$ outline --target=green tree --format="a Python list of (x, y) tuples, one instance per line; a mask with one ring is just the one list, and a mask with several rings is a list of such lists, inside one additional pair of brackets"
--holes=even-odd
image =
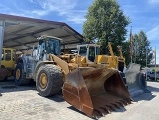
[[(151, 62), (153, 58), (152, 49), (150, 46), (150, 42), (147, 37), (145, 33), (141, 30), (138, 34), (134, 34), (133, 37), (133, 42), (132, 40), (133, 48), (133, 62), (140, 64), (142, 67), (145, 66), (146, 66), (146, 56), (147, 58), (147, 64), (151, 64), (149, 63)], [(147, 57), (146, 55), (147, 53)]]
[(126, 65), (127, 65), (131, 62), (130, 55), (130, 41), (126, 41), (122, 44), (122, 48), (123, 56), (124, 56)]
[(86, 20), (83, 26), (83, 35), (85, 39), (85, 41), (89, 42), (91, 41), (95, 42), (95, 41), (101, 45), (101, 53), (105, 53), (108, 41), (112, 43), (112, 47), (115, 54), (117, 53), (117, 45), (122, 45), (123, 41), (125, 40), (125, 36), (127, 32), (126, 27), (130, 22), (129, 18), (125, 16), (123, 12), (118, 4), (116, 0), (94, 0), (93, 4), (89, 7), (88, 12), (86, 16)]

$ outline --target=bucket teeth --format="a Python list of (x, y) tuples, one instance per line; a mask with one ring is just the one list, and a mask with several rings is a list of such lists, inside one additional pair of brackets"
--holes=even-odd
[(110, 110), (107, 110), (108, 114), (111, 114)]
[(131, 103), (131, 99), (127, 99), (127, 101), (130, 105)]
[(98, 116), (100, 116), (100, 112), (99, 111), (95, 109), (93, 113), (93, 118), (98, 119)]
[[(119, 100), (121, 101), (117, 101), (114, 103), (110, 103), (106, 105), (102, 106), (96, 106), (96, 108), (94, 110), (94, 119), (96, 117), (97, 118), (99, 116), (106, 116), (104, 115), (108, 113), (109, 114), (110, 114), (112, 110), (113, 111), (116, 111), (116, 107), (118, 109), (120, 109), (120, 107), (125, 107), (123, 106), (128, 104), (129, 103), (125, 101), (127, 100)], [(100, 105), (104, 105), (102, 104), (104, 103), (100, 104)]]
[(103, 112), (105, 114), (102, 114), (104, 117), (107, 112), (107, 109), (103, 107), (100, 107), (100, 108)]
[(124, 107), (124, 104), (121, 102), (117, 102), (120, 106)]
[(110, 107), (106, 106), (103, 106), (105, 110), (108, 114), (111, 114), (111, 110)]
[(99, 110), (102, 116), (105, 116), (105, 110), (101, 108)]
[(114, 103), (113, 105), (117, 108), (120, 109), (120, 107), (118, 103)]
[(93, 119), (98, 120), (98, 113), (96, 112), (95, 111), (92, 117)]
[(111, 105), (107, 105), (111, 110), (116, 111), (114, 108), (115, 107)]
[(98, 120), (98, 117), (96, 116), (94, 116), (95, 120)]
[(104, 106), (105, 107), (100, 107), (95, 109), (94, 112), (94, 116), (97, 116), (95, 117), (100, 116), (105, 116), (108, 112), (108, 114), (112, 113), (109, 111), (112, 110), (111, 105), (110, 107)]
[(133, 102), (134, 101), (131, 97), (130, 100), (131, 101)]
[(97, 109), (95, 109), (96, 114), (95, 112), (96, 116), (98, 115), (99, 116), (105, 116), (107, 110), (105, 108), (101, 107)]
[(129, 104), (124, 100), (120, 100), (124, 105), (125, 106)]

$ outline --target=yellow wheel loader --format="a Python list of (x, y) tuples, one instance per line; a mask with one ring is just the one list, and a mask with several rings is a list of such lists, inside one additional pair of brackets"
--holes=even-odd
[[(17, 85), (25, 85), (29, 83), (32, 78), (36, 83), (37, 90), (41, 96), (50, 96), (56, 94), (61, 91), (62, 86), (62, 92), (65, 100), (79, 110), (83, 112), (87, 115), (91, 117), (95, 117), (100, 116), (115, 109), (120, 107), (131, 103), (130, 95), (122, 80), (121, 76), (119, 74), (118, 70), (104, 67), (109, 65), (107, 63), (103, 64), (104, 63), (98, 64), (92, 62), (95, 56), (95, 55), (99, 54), (99, 47), (93, 46), (87, 47), (88, 51), (86, 57), (81, 56), (85, 50), (80, 53), (80, 55), (72, 54), (61, 54), (60, 49), (60, 43), (61, 39), (55, 37), (47, 36), (42, 36), (38, 38), (39, 42), (37, 48), (33, 48), (32, 54), (28, 56), (24, 55), (18, 59), (17, 64), (15, 71), (15, 81)], [(100, 61), (103, 62), (105, 61)]]
[[(16, 50), (11, 48), (2, 48), (2, 55), (1, 62), (2, 66), (1, 69), (2, 69), (0, 74), (5, 76), (4, 79), (0, 79), (0, 81), (3, 81), (8, 79), (6, 78), (13, 76), (13, 72), (15, 68), (16, 54)], [(2, 74), (2, 71), (4, 72), (4, 69), (7, 69), (5, 70), (6, 72), (4, 75), (4, 73)], [(5, 75), (5, 74), (7, 74), (7, 76)]]
[(77, 47), (78, 55), (82, 56), (81, 57), (81, 66), (96, 66), (101, 65), (106, 67), (107, 68), (114, 68), (120, 71), (120, 74), (122, 77), (126, 87), (127, 87), (131, 96), (132, 97), (144, 92), (149, 92), (151, 91), (147, 90), (146, 80), (144, 79), (143, 75), (140, 71), (140, 65), (133, 63), (129, 65), (126, 71), (124, 71), (124, 67), (126, 67), (125, 60), (124, 56), (123, 58), (122, 50), (121, 46), (117, 46), (118, 52), (119, 52), (119, 56), (115, 56), (110, 42), (108, 42), (108, 46), (109, 54), (111, 55), (100, 55), (100, 46), (95, 44), (88, 44), (78, 45)]

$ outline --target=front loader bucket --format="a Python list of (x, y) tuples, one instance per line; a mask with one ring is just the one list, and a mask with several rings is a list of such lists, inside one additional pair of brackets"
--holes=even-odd
[(130, 96), (130, 95), (121, 78), (118, 71), (113, 69), (99, 68), (101, 69), (89, 68), (78, 68), (67, 75), (64, 83), (62, 89), (63, 95), (65, 99), (68, 103), (72, 105), (79, 110), (83, 112), (87, 115), (91, 117), (97, 117), (105, 114), (106, 113), (110, 113), (111, 110), (115, 110), (115, 108), (120, 108), (118, 107), (123, 106), (131, 103)]
[(129, 64), (129, 65), (126, 71), (125, 72), (126, 81), (130, 95), (132, 96), (130, 97), (136, 96), (141, 93), (147, 92), (145, 93), (150, 93), (150, 92), (147, 88), (147, 84), (145, 78), (141, 72), (140, 71), (140, 65), (138, 64), (133, 63)]

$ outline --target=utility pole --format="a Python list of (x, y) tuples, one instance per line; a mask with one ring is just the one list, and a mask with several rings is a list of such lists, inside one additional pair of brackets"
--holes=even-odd
[(147, 46), (146, 48), (146, 81), (147, 79)]
[(134, 63), (136, 63), (136, 59), (137, 49), (137, 41), (135, 39), (135, 45), (134, 48), (135, 48), (134, 52), (135, 50), (134, 54), (135, 58)]
[(155, 53), (154, 51), (155, 55), (155, 81), (157, 81), (156, 78), (156, 45), (155, 47)]
[(132, 62), (132, 27), (131, 25), (130, 36), (130, 54), (131, 64)]

